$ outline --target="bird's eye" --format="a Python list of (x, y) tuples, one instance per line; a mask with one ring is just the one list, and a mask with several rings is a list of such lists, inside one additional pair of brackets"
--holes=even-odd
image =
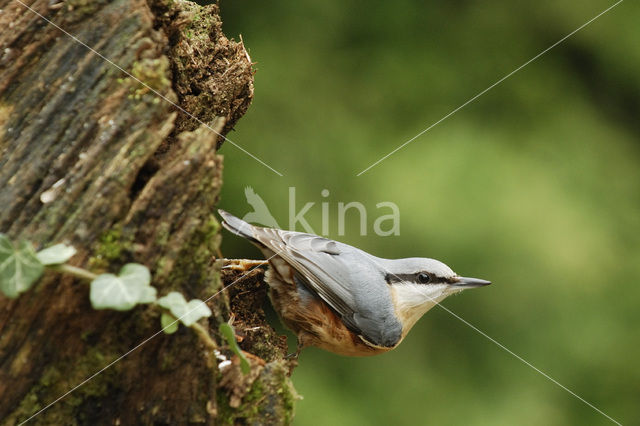
[(430, 282), (431, 280), (431, 276), (426, 273), (419, 273), (417, 276), (417, 280), (419, 283), (426, 284)]

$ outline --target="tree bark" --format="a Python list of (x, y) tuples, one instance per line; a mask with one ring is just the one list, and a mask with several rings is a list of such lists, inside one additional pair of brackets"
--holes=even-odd
[[(214, 315), (202, 323), (220, 347), (218, 356), (206, 348), (191, 329), (182, 327), (173, 336), (160, 333), (159, 311), (144, 305), (127, 312), (92, 310), (85, 281), (48, 271), (33, 288), (12, 301), (0, 295), (0, 423), (17, 424), (28, 419), (34, 424), (287, 424), (292, 418), (295, 393), (288, 378), (293, 364), (285, 360), (286, 342), (267, 325), (261, 308), (267, 290), (258, 270), (241, 279), (231, 272), (220, 273), (220, 262), (212, 261), (220, 242), (220, 227), (214, 213), (222, 181), (222, 158), (216, 152), (223, 139), (201, 123), (205, 122), (225, 135), (245, 112), (253, 97), (253, 72), (244, 46), (223, 36), (217, 5), (202, 7), (190, 2), (165, 0), (65, 0), (24, 0), (53, 25), (15, 0), (0, 0), (0, 230), (15, 240), (29, 240), (39, 248), (64, 241), (79, 250), (69, 263), (97, 272), (116, 272), (128, 261), (148, 265), (160, 296), (176, 289), (188, 298), (206, 299)], [(250, 374), (241, 374), (238, 361), (217, 333), (218, 325), (232, 315), (242, 349), (252, 352)], [(234, 361), (228, 368), (217, 368), (224, 356)], [(222, 292), (223, 282), (234, 286)], [(102, 58), (77, 40), (98, 51)]]

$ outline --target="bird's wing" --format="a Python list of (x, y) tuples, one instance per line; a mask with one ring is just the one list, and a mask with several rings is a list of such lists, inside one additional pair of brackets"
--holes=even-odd
[(372, 262), (368, 254), (348, 245), (310, 234), (252, 226), (226, 213), (221, 214), (233, 232), (241, 235), (255, 243), (268, 249), (291, 265), (301, 276), (307, 286), (335, 310), (341, 317), (346, 326), (372, 344), (387, 347), (393, 346), (401, 340), (402, 326), (395, 314), (391, 300), (390, 290), (379, 267)]

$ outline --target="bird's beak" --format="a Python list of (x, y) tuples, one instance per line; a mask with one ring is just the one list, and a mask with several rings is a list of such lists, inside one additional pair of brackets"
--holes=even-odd
[(484, 280), (475, 278), (465, 277), (457, 277), (457, 281), (452, 284), (453, 287), (459, 287), (464, 289), (473, 288), (484, 286), (491, 284), (491, 282)]

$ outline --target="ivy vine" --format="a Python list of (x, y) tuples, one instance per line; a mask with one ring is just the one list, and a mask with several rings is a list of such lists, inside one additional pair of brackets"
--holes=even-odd
[[(57, 244), (36, 252), (32, 244), (26, 240), (15, 244), (4, 234), (0, 233), (0, 292), (12, 299), (29, 290), (38, 280), (47, 268), (69, 274), (90, 281), (90, 301), (94, 309), (111, 309), (121, 311), (127, 311), (141, 304), (153, 304), (162, 310), (160, 320), (164, 333), (171, 334), (176, 332), (180, 323), (193, 329), (207, 347), (214, 350), (217, 346), (204, 327), (198, 324), (199, 319), (210, 317), (212, 313), (206, 303), (199, 299), (186, 300), (181, 293), (173, 291), (162, 297), (157, 298), (157, 289), (151, 285), (151, 275), (149, 269), (144, 265), (136, 263), (129, 263), (123, 266), (117, 275), (112, 273), (95, 274), (87, 270), (66, 264), (77, 252), (74, 247), (64, 244)], [(238, 346), (231, 325), (223, 322), (219, 330), (227, 341), (231, 349), (240, 358), (242, 371), (246, 373), (249, 369), (248, 360)]]

